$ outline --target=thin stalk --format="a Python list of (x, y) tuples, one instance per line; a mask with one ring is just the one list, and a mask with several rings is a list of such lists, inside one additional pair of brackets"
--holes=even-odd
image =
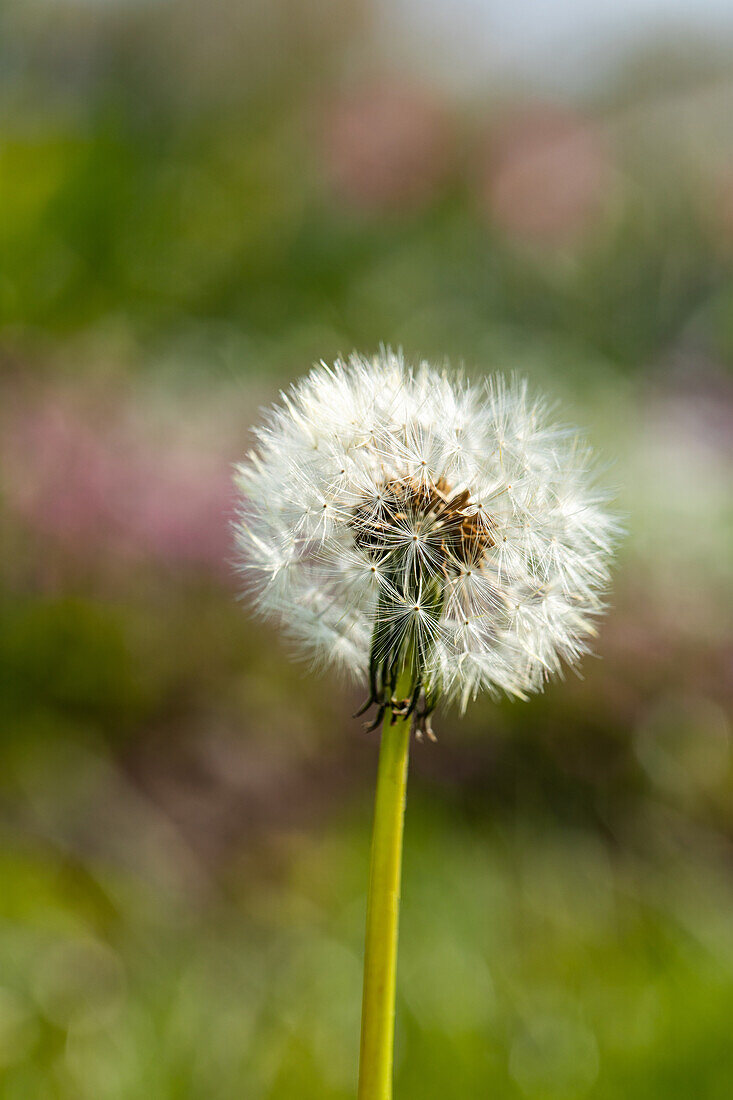
[[(411, 718), (398, 718), (393, 722), (388, 710), (383, 727), (377, 781), (367, 905), (358, 1100), (392, 1100), (392, 1090), (396, 970), (403, 828)], [(403, 674), (397, 686), (397, 699), (410, 694), (410, 676)]]

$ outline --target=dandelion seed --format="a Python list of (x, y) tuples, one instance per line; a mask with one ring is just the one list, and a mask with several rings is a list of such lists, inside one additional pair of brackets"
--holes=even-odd
[(389, 704), (400, 667), (409, 664), (417, 725), (441, 696), (464, 704), (482, 690), (524, 697), (543, 688), (548, 676), (583, 656), (601, 610), (618, 526), (596, 485), (591, 454), (572, 431), (552, 424), (545, 402), (531, 398), (525, 381), (495, 376), (478, 388), (423, 363), (414, 369), (388, 351), (369, 361), (359, 356), (315, 369), (269, 412), (257, 432), (259, 449), (235, 470), (241, 496), (236, 538), (241, 568), (258, 612), (276, 618), (303, 652), (322, 663), (335, 663), (370, 683), (370, 702), (380, 710)]

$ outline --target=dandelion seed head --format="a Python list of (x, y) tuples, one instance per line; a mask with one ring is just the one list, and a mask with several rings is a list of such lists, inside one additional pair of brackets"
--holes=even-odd
[(235, 470), (240, 503), (235, 529), (239, 565), (256, 611), (276, 620), (304, 654), (369, 681), (376, 705), (391, 705), (398, 668), (407, 663), (413, 670), (414, 697), (428, 710), (441, 694), (464, 705), (482, 690), (524, 698), (585, 653), (609, 583), (610, 560), (620, 529), (596, 483), (594, 457), (574, 432), (554, 424), (545, 401), (531, 396), (526, 381), (496, 376), (477, 386), (423, 363), (414, 368), (389, 350), (370, 360), (358, 356), (316, 368), (268, 411), (256, 432), (257, 448)]

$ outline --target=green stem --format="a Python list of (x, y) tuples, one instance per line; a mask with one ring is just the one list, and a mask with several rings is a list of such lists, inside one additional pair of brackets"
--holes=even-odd
[[(388, 712), (384, 722), (379, 761), (373, 830), (367, 907), (358, 1100), (391, 1100), (395, 1005), (395, 987), (404, 811), (411, 719), (396, 719)], [(403, 673), (397, 688), (397, 699), (409, 694), (411, 679)]]

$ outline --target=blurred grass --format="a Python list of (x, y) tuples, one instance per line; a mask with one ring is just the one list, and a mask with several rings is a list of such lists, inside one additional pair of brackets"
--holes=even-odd
[[(397, 1087), (403, 1096), (498, 1095), (522, 1097), (697, 1095), (721, 1099), (726, 1095), (733, 936), (714, 915), (731, 902), (730, 889), (704, 863), (670, 888), (678, 871), (658, 855), (641, 863), (576, 830), (557, 833), (530, 819), (517, 828), (477, 826), (420, 797), (413, 799), (407, 837), (399, 994)], [(347, 1097), (353, 1094), (358, 1023), (366, 829), (351, 816), (310, 833), (272, 837), (266, 872), (235, 859), (213, 897), (194, 911), (100, 863), (82, 868), (32, 850), (4, 852), (3, 880), (14, 885), (2, 901), (0, 1044), (4, 1064), (3, 1097), (229, 1097)]]

